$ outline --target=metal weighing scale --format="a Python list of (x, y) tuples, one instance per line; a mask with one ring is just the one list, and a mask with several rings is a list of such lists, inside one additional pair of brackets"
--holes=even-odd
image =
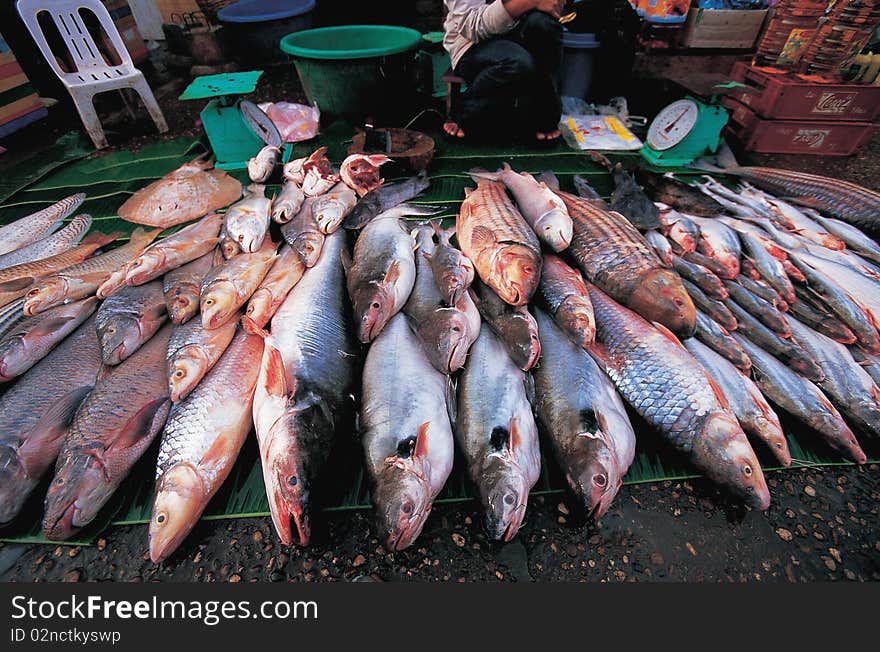
[(662, 109), (650, 124), (645, 144), (641, 151), (642, 156), (655, 166), (667, 167), (688, 165), (698, 158), (707, 154), (716, 152), (720, 143), (722, 130), (728, 122), (729, 114), (724, 107), (715, 103), (706, 103), (692, 96), (687, 96), (683, 99), (678, 100)]
[(195, 78), (180, 96), (180, 100), (209, 99), (208, 103), (200, 113), (200, 118), (214, 154), (216, 167), (228, 170), (246, 169), (248, 159), (254, 157), (266, 144), (281, 147), (281, 163), (289, 161), (292, 153), (292, 144), (282, 142), (279, 132), (267, 115), (256, 104), (240, 97), (254, 91), (263, 71), (244, 72), (203, 76)]

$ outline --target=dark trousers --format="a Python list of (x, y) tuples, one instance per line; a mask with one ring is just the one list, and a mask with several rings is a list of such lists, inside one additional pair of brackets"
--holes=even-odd
[(481, 137), (532, 136), (537, 132), (548, 132), (557, 129), (561, 108), (557, 85), (557, 76), (562, 54), (562, 27), (558, 20), (543, 12), (531, 11), (521, 16), (511, 31), (472, 45), (462, 56), (454, 70), (467, 82), (467, 88), (460, 98), (454, 118), (468, 135)]

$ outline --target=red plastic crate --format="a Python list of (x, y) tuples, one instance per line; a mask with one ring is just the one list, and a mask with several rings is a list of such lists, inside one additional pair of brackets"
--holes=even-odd
[(746, 84), (751, 89), (732, 89), (727, 92), (728, 97), (748, 106), (763, 118), (795, 120), (846, 121), (872, 122), (880, 117), (880, 87), (871, 84), (835, 83), (807, 80), (795, 74), (781, 71), (774, 73), (769, 69), (756, 67), (743, 62), (736, 62), (731, 75), (734, 80)]
[(845, 156), (850, 155), (869, 142), (880, 124), (864, 122), (820, 121), (764, 120), (747, 106), (727, 98), (723, 102), (732, 112), (727, 128), (730, 134), (742, 143), (745, 150), (764, 153), (807, 154), (829, 156)]

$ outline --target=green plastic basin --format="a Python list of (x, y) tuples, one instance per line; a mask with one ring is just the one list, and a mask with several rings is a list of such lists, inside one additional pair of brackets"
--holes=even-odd
[(419, 45), (422, 34), (416, 30), (404, 27), (380, 25), (346, 25), (305, 30), (289, 34), (280, 41), (282, 51), (299, 58), (318, 60), (345, 60), (381, 57), (413, 50)]

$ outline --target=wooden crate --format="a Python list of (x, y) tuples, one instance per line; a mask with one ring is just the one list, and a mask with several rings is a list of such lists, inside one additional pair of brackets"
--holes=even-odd
[(680, 46), (687, 48), (750, 49), (754, 46), (768, 12), (767, 10), (727, 10), (695, 9), (689, 9), (687, 21), (681, 31)]

